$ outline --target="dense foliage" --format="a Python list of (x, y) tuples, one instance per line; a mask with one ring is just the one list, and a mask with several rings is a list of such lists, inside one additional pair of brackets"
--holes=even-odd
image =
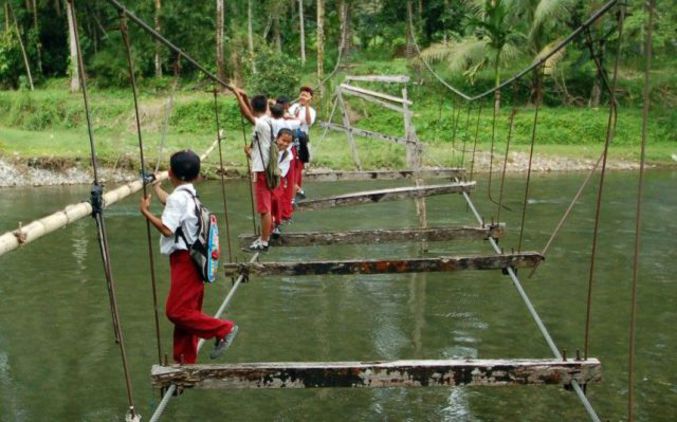
[[(412, 53), (412, 39), (416, 39), (445, 78), (472, 92), (490, 86), (530, 62), (575, 28), (604, 2), (581, 0), (324, 0), (325, 74), (333, 68), (341, 35), (346, 34), (343, 63), (387, 62), (396, 57), (410, 57), (410, 70), (420, 70), (421, 66)], [(300, 82), (316, 81), (317, 39), (317, 0), (223, 0), (225, 5), (223, 38), (224, 74), (235, 82), (254, 90), (278, 94), (294, 92)], [(5, 0), (0, 12), (0, 89), (26, 87), (26, 70), (21, 54), (19, 39), (23, 41), (33, 78), (38, 85), (54, 77), (72, 76), (65, 2), (58, 0)], [(211, 70), (216, 71), (217, 0), (192, 2), (180, 0), (125, 0), (128, 7)], [(76, 1), (80, 35), (89, 75), (98, 87), (122, 87), (127, 83), (126, 66), (120, 38), (118, 14), (106, 1)], [(550, 63), (544, 75), (533, 74), (531, 82), (520, 86), (525, 97), (533, 99), (544, 94), (550, 104), (581, 105), (603, 101), (598, 78), (582, 36), (574, 45)], [(144, 83), (174, 73), (176, 58), (135, 25), (129, 24), (138, 73)], [(623, 67), (630, 75), (642, 65), (645, 13), (642, 0), (629, 0), (623, 40)], [(673, 63), (676, 44), (677, 11), (669, 1), (658, 1), (654, 48), (659, 68), (669, 69)], [(619, 39), (613, 12), (596, 24), (591, 31), (595, 54), (609, 67)], [(184, 81), (199, 83), (203, 77), (184, 62), (181, 73)], [(306, 61), (301, 64), (300, 4), (303, 8)], [(409, 6), (415, 27), (413, 38), (408, 34)]]

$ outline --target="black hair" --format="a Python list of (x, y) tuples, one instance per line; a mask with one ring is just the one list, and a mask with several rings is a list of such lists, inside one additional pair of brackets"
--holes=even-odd
[(310, 87), (306, 86), (302, 86), (300, 89), (300, 92), (306, 92), (310, 94), (312, 97), (314, 94), (313, 89)]
[(266, 96), (264, 95), (255, 95), (251, 100), (251, 106), (254, 112), (261, 113), (265, 113), (267, 109), (268, 105), (268, 100)]
[(173, 154), (170, 158), (170, 166), (173, 176), (182, 181), (189, 182), (197, 178), (200, 171), (200, 158), (196, 153), (191, 150), (182, 150)]
[(284, 106), (290, 103), (290, 101), (289, 97), (285, 96), (280, 96), (276, 98), (276, 103)]
[(284, 117), (284, 107), (280, 104), (275, 104), (270, 107), (271, 115), (273, 118), (278, 119)]
[(287, 128), (280, 128), (277, 134), (277, 138), (279, 138), (283, 135), (288, 135), (293, 138), (293, 133), (291, 129)]

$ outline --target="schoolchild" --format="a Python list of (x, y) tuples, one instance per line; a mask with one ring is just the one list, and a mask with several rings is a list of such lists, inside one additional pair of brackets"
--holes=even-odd
[[(305, 198), (305, 193), (303, 190), (303, 181), (302, 174), (304, 167), (304, 163), (309, 159), (310, 147), (309, 128), (314, 124), (316, 117), (316, 112), (314, 108), (310, 106), (313, 96), (313, 90), (309, 87), (305, 86), (300, 88), (300, 92), (298, 102), (292, 105), (289, 109), (289, 114), (301, 122), (300, 130), (305, 137), (307, 151), (301, 151), (301, 145), (295, 145), (299, 156), (294, 160), (295, 170), (295, 187), (297, 195), (302, 199)], [(304, 152), (307, 157), (304, 157)]]
[(268, 186), (265, 173), (270, 161), (270, 151), (273, 129), (272, 122), (268, 113), (268, 98), (263, 95), (256, 95), (249, 101), (244, 91), (236, 88), (235, 93), (242, 114), (248, 121), (254, 125), (253, 139), (251, 144), (245, 148), (245, 152), (251, 160), (251, 167), (256, 203), (256, 211), (260, 216), (261, 234), (248, 248), (253, 251), (264, 251), (268, 249), (268, 244), (273, 227), (272, 216), (272, 209), (273, 187)]
[(273, 191), (273, 202), (272, 206), (273, 222), (274, 227), (271, 237), (276, 238), (281, 235), (280, 229), (284, 216), (285, 211), (288, 211), (287, 208), (291, 208), (291, 201), (287, 194), (289, 181), (288, 178), (292, 160), (292, 155), (290, 147), (293, 138), (293, 134), (291, 130), (287, 128), (282, 128), (277, 132), (276, 141), (279, 153), (278, 165), (280, 170), (281, 181), (279, 186)]
[(171, 194), (163, 190), (159, 183), (155, 184), (155, 191), (160, 202), (165, 206), (160, 218), (150, 211), (151, 195), (141, 198), (140, 211), (161, 234), (160, 252), (170, 258), (170, 288), (166, 303), (166, 316), (174, 324), (173, 345), (173, 358), (176, 363), (192, 364), (196, 362), (198, 339), (216, 338), (214, 349), (210, 352), (210, 358), (217, 358), (230, 346), (238, 331), (238, 327), (233, 321), (213, 318), (201, 312), (204, 293), (204, 284), (198, 269), (189, 252), (190, 247), (196, 240), (198, 229), (198, 216), (196, 212), (197, 193), (192, 183), (198, 178), (200, 167), (200, 158), (191, 150), (183, 150), (173, 154), (170, 159), (169, 179), (175, 188)]
[[(293, 211), (293, 203), (296, 192), (295, 186), (296, 176), (296, 169), (294, 165), (294, 161), (298, 153), (296, 148), (291, 143), (288, 148), (288, 154), (290, 162), (289, 168), (283, 181), (283, 189), (281, 199), (281, 217), (282, 223), (287, 223), (291, 222)], [(301, 121), (290, 117), (284, 110), (284, 102), (287, 97), (279, 97), (276, 104), (271, 109), (271, 117), (273, 122), (274, 134), (278, 134), (281, 129), (289, 129), (293, 137), (293, 132), (300, 129)], [(273, 230), (273, 234), (278, 235), (279, 228)]]

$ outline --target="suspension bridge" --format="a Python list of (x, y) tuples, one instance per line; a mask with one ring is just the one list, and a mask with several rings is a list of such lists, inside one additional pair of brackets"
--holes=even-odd
[[(127, 420), (141, 420), (135, 404), (108, 243), (105, 214), (107, 208), (138, 191), (146, 192), (151, 179), (147, 177), (131, 42), (126, 22), (130, 21), (177, 55), (177, 60), (189, 63), (215, 84), (214, 95), (216, 141), (200, 156), (204, 159), (218, 150), (222, 201), (225, 220), (228, 255), (223, 274), (234, 283), (214, 315), (218, 318), (224, 313), (245, 281), (254, 278), (319, 275), (353, 276), (363, 274), (379, 275), (387, 280), (389, 274), (433, 272), (497, 271), (510, 279), (553, 356), (540, 359), (461, 359), (317, 362), (256, 362), (232, 364), (169, 365), (163, 357), (160, 335), (155, 270), (150, 224), (146, 226), (150, 284), (152, 288), (158, 362), (150, 369), (152, 384), (164, 394), (149, 420), (159, 420), (178, 389), (315, 388), (461, 387), (466, 386), (562, 385), (572, 389), (592, 421), (601, 420), (586, 393), (589, 385), (602, 382), (601, 361), (588, 355), (597, 244), (607, 155), (617, 121), (617, 93), (618, 53), (610, 76), (592, 53), (593, 62), (604, 81), (609, 98), (608, 125), (602, 153), (562, 215), (545, 246), (539, 251), (523, 251), (522, 246), (528, 219), (528, 202), (534, 147), (537, 141), (539, 101), (534, 105), (529, 166), (521, 207), (521, 221), (517, 247), (509, 252), (498, 245), (508, 228), (501, 220), (501, 213), (509, 210), (504, 201), (506, 158), (498, 181), (492, 179), (494, 169), (496, 109), (493, 115), (488, 187), (480, 189), (474, 181), (479, 121), (482, 111), (481, 101), (535, 72), (541, 72), (546, 61), (575, 40), (584, 40), (592, 50), (589, 28), (603, 16), (616, 13), (616, 33), (622, 38), (625, 5), (615, 0), (608, 1), (548, 53), (495, 88), (477, 95), (467, 95), (448, 83), (420, 56), (421, 51), (414, 39), (414, 46), (423, 65), (450, 94), (467, 105), (466, 134), (476, 127), (472, 149), (466, 136), (456, 150), (462, 155), (460, 168), (424, 168), (421, 159), (427, 144), (416, 136), (411, 100), (407, 95), (407, 75), (348, 75), (335, 89), (330, 117), (320, 125), (326, 130), (340, 131), (346, 135), (356, 170), (347, 172), (308, 172), (308, 180), (330, 181), (413, 180), (412, 186), (356, 192), (299, 202), (298, 212), (314, 212), (335, 207), (366, 206), (388, 201), (415, 201), (419, 224), (418, 228), (339, 231), (289, 232), (271, 243), (275, 247), (306, 248), (321, 245), (392, 243), (418, 243), (424, 252), (429, 242), (480, 240), (487, 241), (491, 253), (429, 257), (424, 255), (391, 259), (363, 259), (280, 262), (265, 261), (261, 253), (253, 253), (247, 262), (235, 262), (223, 168), (222, 136), (217, 103), (221, 88), (235, 89), (155, 30), (117, 0), (105, 0), (120, 14), (120, 28), (125, 46), (135, 111), (142, 178), (106, 192), (99, 179), (85, 68), (79, 48), (74, 0), (68, 0), (68, 12), (75, 23), (79, 68), (88, 127), (94, 178), (90, 201), (72, 205), (0, 236), (0, 255), (13, 251), (89, 215), (94, 217), (116, 341), (119, 345), (128, 403)], [(524, 289), (517, 269), (530, 269), (530, 278), (544, 259), (584, 189), (597, 172), (599, 176), (587, 297), (583, 353), (567, 358), (558, 347)], [(633, 275), (630, 338), (629, 420), (633, 418), (634, 334), (639, 246), (639, 230), (648, 111), (649, 77), (654, 3), (648, 2), (647, 40), (641, 163), (638, 193), (635, 262)], [(356, 97), (402, 115), (403, 136), (387, 135), (351, 126), (346, 110), (347, 97)], [(363, 170), (354, 136), (365, 137), (404, 146), (408, 169), (394, 171)], [(426, 198), (437, 195), (454, 195), (467, 206), (475, 225), (428, 227)], [(495, 207), (496, 219), (490, 222), (483, 218), (472, 199), (475, 194), (486, 194)], [(387, 94), (360, 83), (400, 84), (401, 96)], [(239, 234), (239, 246), (249, 244), (258, 230), (255, 222), (252, 233)], [(519, 106), (515, 104), (510, 118), (505, 157), (509, 154), (513, 120)], [(454, 147), (462, 107), (452, 114)], [(322, 83), (334, 77), (341, 64), (341, 42), (336, 67)], [(429, 179), (447, 179), (444, 184), (426, 184)], [(332, 122), (336, 110), (342, 115), (342, 123)], [(477, 108), (477, 124), (471, 120), (473, 107)], [(166, 171), (155, 175), (160, 181), (167, 178)], [(253, 194), (251, 198), (254, 222)], [(198, 350), (205, 344), (200, 340)]]

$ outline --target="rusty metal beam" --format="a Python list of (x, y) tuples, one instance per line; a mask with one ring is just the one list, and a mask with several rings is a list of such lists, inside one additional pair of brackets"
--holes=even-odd
[(458, 360), (401, 360), (386, 362), (293, 362), (178, 365), (167, 366), (153, 365), (151, 372), (152, 383), (156, 387), (175, 385), (185, 388), (220, 389), (277, 388), (335, 388), (340, 387), (361, 388), (412, 387), (493, 386), (524, 385), (568, 385), (575, 381), (582, 384), (599, 383), (602, 378), (601, 363), (593, 357), (585, 361), (544, 359)]
[(436, 169), (421, 169), (418, 173), (413, 170), (385, 170), (363, 171), (311, 171), (304, 173), (303, 177), (305, 181), (318, 181), (322, 182), (335, 181), (358, 181), (381, 180), (399, 180), (401, 179), (412, 180), (416, 177), (420, 177), (424, 179), (443, 178), (454, 179), (463, 175), (465, 171), (463, 168), (440, 168)]
[(533, 267), (537, 265), (543, 260), (543, 256), (536, 252), (524, 252), (517, 254), (510, 254), (493, 256), (432, 257), (426, 258), (388, 259), (360, 260), (339, 260), (292, 262), (274, 262), (228, 263), (224, 265), (226, 277), (230, 277), (242, 274), (264, 276), (290, 276), (325, 275), (382, 274), (413, 273), (430, 272), (451, 272), (463, 270), (489, 270), (504, 269), (508, 267), (515, 268)]
[[(283, 233), (281, 237), (270, 240), (270, 246), (285, 246), (289, 247), (312, 246), (342, 244), (365, 244), (384, 243), (429, 241), (427, 242), (458, 240), (484, 240), (488, 238), (501, 238), (504, 233), (504, 224), (498, 224), (481, 227), (470, 227), (466, 226), (456, 227), (444, 227), (420, 229), (406, 229), (388, 230), (384, 229), (337, 232), (297, 232)], [(239, 235), (240, 246), (244, 248), (258, 237), (253, 235)]]
[(476, 182), (461, 182), (446, 184), (415, 187), (403, 187), (360, 192), (346, 194), (325, 198), (301, 201), (297, 205), (297, 210), (301, 211), (306, 210), (314, 210), (342, 206), (346, 206), (406, 199), (413, 198), (419, 198), (443, 194), (468, 192), (473, 190)]

